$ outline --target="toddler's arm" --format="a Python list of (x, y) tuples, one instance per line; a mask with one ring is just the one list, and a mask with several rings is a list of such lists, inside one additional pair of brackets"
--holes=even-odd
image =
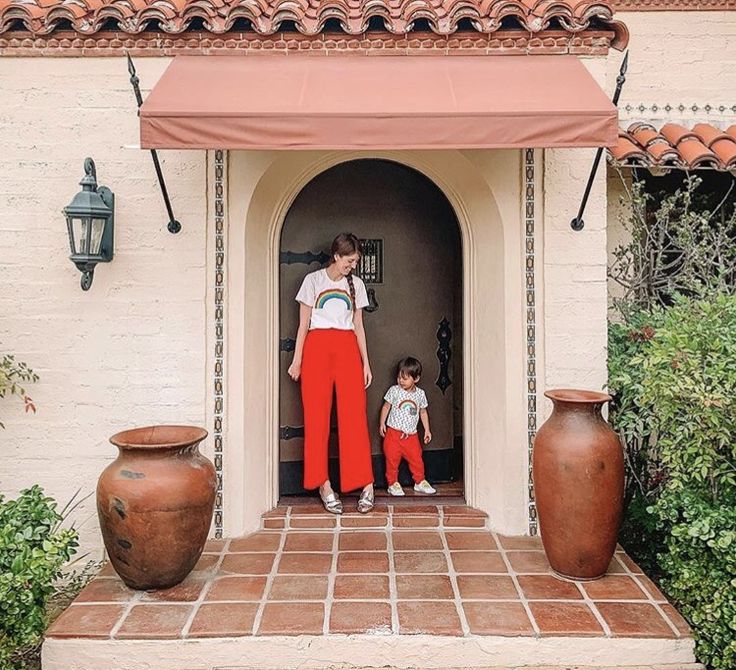
[(431, 440), (432, 436), (430, 428), (428, 412), (426, 408), (420, 409), (420, 417), (424, 430), (424, 444), (428, 444)]
[(384, 401), (380, 412), (379, 431), (381, 436), (385, 438), (386, 430), (386, 422), (391, 406), (389, 402)]

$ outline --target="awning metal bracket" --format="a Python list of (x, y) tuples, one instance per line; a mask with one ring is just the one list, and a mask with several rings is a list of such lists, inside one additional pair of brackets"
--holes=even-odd
[[(181, 224), (174, 216), (169, 196), (163, 175), (156, 149), (150, 149), (155, 169), (167, 211), (169, 219), (167, 226), (168, 231), (173, 234), (180, 232), (181, 228)], [(130, 75), (130, 82), (133, 87), (139, 111), (143, 102), (135, 67), (130, 54), (126, 52), (128, 67), (128, 71)]]
[[(583, 215), (592, 186), (604, 149), (603, 147), (598, 147), (593, 164), (577, 215), (570, 223), (572, 229), (576, 231), (581, 231), (584, 227), (584, 222)], [(619, 73), (616, 79), (616, 88), (612, 99), (612, 103), (617, 106), (621, 91), (626, 78), (625, 76), (627, 70), (629, 53), (627, 51), (622, 61)]]

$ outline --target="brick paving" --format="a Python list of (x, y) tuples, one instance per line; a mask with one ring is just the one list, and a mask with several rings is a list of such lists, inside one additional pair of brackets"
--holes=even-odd
[(673, 639), (692, 636), (686, 623), (624, 551), (617, 551), (605, 578), (590, 582), (572, 582), (553, 575), (538, 538), (502, 536), (489, 530), (485, 513), (460, 505), (381, 505), (369, 516), (347, 513), (337, 518), (312, 505), (277, 508), (263, 517), (263, 529), (246, 537), (209, 541), (196, 569), (182, 584), (164, 591), (136, 592), (125, 587), (108, 564), (49, 629), (49, 638), (160, 639), (285, 635), (373, 634), (384, 635), (628, 637)]

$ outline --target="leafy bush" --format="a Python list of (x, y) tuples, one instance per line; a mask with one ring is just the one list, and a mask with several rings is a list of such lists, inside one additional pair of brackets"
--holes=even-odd
[(75, 552), (78, 545), (78, 535), (74, 529), (61, 528), (64, 510), (60, 514), (53, 499), (47, 497), (38, 485), (21, 492), (16, 500), (6, 500), (0, 494), (0, 669), (5, 670), (18, 670), (21, 666), (19, 656), (27, 646), (37, 644), (47, 625), (46, 603), (54, 591), (54, 582), (60, 577), (62, 567)]
[[(6, 354), (0, 360), (0, 398), (4, 398), (7, 395), (18, 395), (24, 403), (26, 412), (31, 411), (35, 413), (36, 409), (32, 399), (27, 395), (25, 390), (20, 384), (20, 382), (34, 382), (38, 381), (38, 377), (25, 363), (16, 361), (14, 356)], [(0, 428), (5, 428), (4, 424), (0, 421)]]

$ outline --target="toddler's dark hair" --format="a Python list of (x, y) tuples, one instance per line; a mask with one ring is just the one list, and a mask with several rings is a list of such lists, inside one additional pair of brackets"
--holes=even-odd
[(397, 369), (397, 376), (409, 376), (413, 379), (418, 379), (422, 373), (422, 366), (420, 361), (413, 357), (405, 357), (398, 362)]

